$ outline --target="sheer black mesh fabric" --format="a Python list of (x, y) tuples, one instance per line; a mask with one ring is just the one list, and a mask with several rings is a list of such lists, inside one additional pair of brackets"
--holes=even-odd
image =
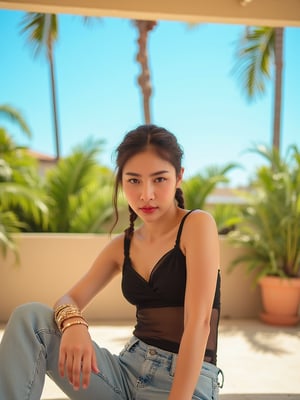
[(179, 348), (179, 345), (183, 331), (183, 307), (158, 307), (154, 308), (147, 308), (137, 309), (137, 324), (134, 331), (134, 335), (150, 345), (156, 346), (172, 352), (177, 353)]
[(218, 271), (218, 274), (216, 288), (211, 316), (210, 325), (210, 331), (208, 339), (207, 344), (204, 360), (208, 362), (216, 365), (217, 361), (217, 356), (218, 334), (218, 330), (220, 314), (220, 294), (221, 278), (220, 271)]
[(208, 362), (216, 365), (217, 351), (217, 334), (219, 317), (219, 313), (217, 309), (213, 309), (211, 314), (210, 331), (209, 337), (207, 343), (204, 360)]
[[(134, 331), (134, 335), (142, 340), (147, 344), (159, 347), (171, 352), (178, 353), (180, 343), (183, 332), (184, 311), (184, 307), (154, 307), (150, 308), (137, 308), (137, 324)], [(210, 331), (207, 343), (204, 360), (212, 364), (216, 364), (217, 356), (218, 330), (220, 311), (220, 274), (219, 272), (210, 323)]]

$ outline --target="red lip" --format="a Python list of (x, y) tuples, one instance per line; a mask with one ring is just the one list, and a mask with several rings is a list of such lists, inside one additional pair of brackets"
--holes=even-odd
[(142, 211), (145, 213), (149, 214), (153, 213), (156, 209), (156, 207), (142, 207), (141, 210)]

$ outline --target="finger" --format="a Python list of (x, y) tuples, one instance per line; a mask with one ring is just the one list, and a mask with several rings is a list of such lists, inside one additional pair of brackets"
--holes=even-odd
[(63, 377), (65, 376), (65, 369), (66, 357), (66, 353), (64, 351), (60, 351), (59, 356), (58, 367), (60, 376)]
[(82, 361), (82, 386), (83, 388), (87, 388), (89, 386), (91, 373), (91, 366), (92, 360), (91, 362), (91, 357), (86, 355)]
[(80, 354), (76, 354), (73, 359), (72, 374), (72, 382), (74, 390), (78, 390), (80, 387), (80, 378), (82, 366), (82, 355)]
[(91, 368), (92, 366), (92, 371), (95, 373), (99, 373), (100, 371), (97, 364), (97, 359), (94, 351), (93, 350), (92, 357), (92, 363)]
[(70, 383), (71, 384), (73, 384), (73, 354), (68, 354), (66, 358), (66, 360), (65, 367), (67, 376)]

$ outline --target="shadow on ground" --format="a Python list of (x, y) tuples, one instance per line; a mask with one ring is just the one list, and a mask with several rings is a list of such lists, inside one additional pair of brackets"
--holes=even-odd
[[(263, 353), (269, 353), (273, 355), (275, 354), (279, 356), (289, 353), (289, 351), (286, 346), (282, 346), (282, 343), (291, 340), (300, 339), (300, 333), (299, 326), (287, 327), (277, 327), (265, 324), (257, 320), (251, 321), (241, 321), (237, 323), (235, 320), (225, 319), (220, 324), (219, 332), (224, 337), (229, 336), (233, 336), (237, 334), (241, 334), (251, 346), (256, 351)], [(272, 339), (279, 337), (279, 335), (287, 339), (278, 343)], [(300, 400), (300, 393), (298, 399)]]

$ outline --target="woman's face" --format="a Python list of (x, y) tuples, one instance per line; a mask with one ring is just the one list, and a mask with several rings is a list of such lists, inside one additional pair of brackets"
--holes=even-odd
[(176, 188), (180, 185), (182, 178), (182, 170), (180, 176), (176, 176), (176, 172), (174, 166), (169, 162), (163, 159), (153, 150), (149, 149), (135, 155), (126, 162), (123, 169), (122, 180), (123, 191), (127, 200), (129, 205), (142, 220), (152, 220), (158, 218), (170, 208), (176, 206), (174, 201)]

